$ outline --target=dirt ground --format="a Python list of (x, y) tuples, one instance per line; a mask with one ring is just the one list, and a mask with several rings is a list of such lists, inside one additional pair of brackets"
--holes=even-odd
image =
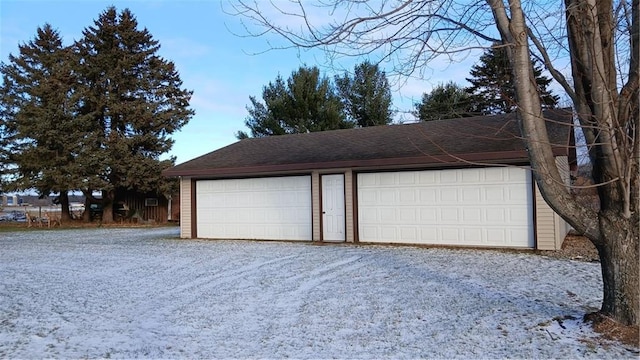
[(599, 257), (596, 248), (586, 237), (578, 235), (570, 234), (565, 239), (562, 246), (562, 249), (554, 251), (540, 251), (541, 256), (542, 255), (560, 259), (566, 259), (590, 262), (599, 262)]

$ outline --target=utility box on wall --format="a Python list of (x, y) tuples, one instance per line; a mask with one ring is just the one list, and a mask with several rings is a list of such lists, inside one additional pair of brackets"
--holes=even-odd
[(145, 206), (158, 206), (158, 199), (156, 198), (146, 198), (145, 201)]

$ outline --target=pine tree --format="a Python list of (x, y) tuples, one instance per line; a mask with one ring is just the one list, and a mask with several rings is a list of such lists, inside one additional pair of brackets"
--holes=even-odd
[(85, 144), (85, 132), (89, 130), (88, 124), (76, 116), (74, 101), (76, 95), (74, 71), (74, 59), (70, 48), (64, 47), (60, 35), (49, 24), (45, 24), (42, 28), (38, 28), (35, 39), (19, 47), (19, 56), (10, 55), (8, 64), (2, 64), (0, 68), (3, 78), (3, 83), (0, 89), (1, 94), (4, 147), (5, 151), (3, 161), (14, 165), (4, 170), (11, 173), (8, 190), (18, 190), (35, 189), (44, 197), (54, 193), (60, 193), (63, 220), (69, 219), (67, 191), (80, 185), (82, 179), (76, 176), (78, 167), (77, 159)]
[(91, 133), (86, 135), (94, 141), (79, 160), (85, 167), (86, 186), (82, 190), (89, 199), (94, 190), (101, 190), (104, 211), (103, 222), (111, 221), (111, 207), (116, 191), (122, 188), (144, 192), (157, 190), (157, 186), (167, 180), (157, 171), (160, 155), (170, 150), (173, 141), (169, 136), (187, 123), (193, 114), (188, 103), (193, 92), (182, 89), (182, 83), (174, 64), (158, 56), (159, 44), (146, 29), (139, 30), (137, 20), (127, 8), (118, 14), (115, 7), (109, 7), (94, 21), (94, 25), (85, 29), (81, 40), (76, 43), (77, 53), (80, 59), (79, 73), (82, 85), (80, 107), (81, 115), (89, 119), (93, 125)]
[(385, 73), (379, 69), (378, 65), (366, 61), (354, 67), (354, 76), (351, 77), (347, 74), (340, 76), (336, 76), (335, 80), (338, 91), (348, 116), (351, 121), (362, 127), (388, 124), (392, 122), (393, 114), (391, 107), (392, 101), (390, 87)]
[[(341, 102), (328, 78), (320, 76), (319, 68), (300, 67), (296, 72), (295, 70), (286, 82), (280, 76), (263, 88), (262, 103), (256, 97), (250, 97), (251, 105), (247, 107), (249, 114), (245, 122), (251, 133), (251, 137), (263, 137), (267, 136), (321, 131), (353, 127), (353, 123), (346, 120)], [(246, 132), (239, 131), (236, 135), (239, 140), (250, 136)]]
[[(515, 85), (513, 81), (512, 68), (507, 56), (506, 50), (499, 46), (494, 46), (486, 51), (479, 59), (479, 64), (474, 65), (470, 72), (471, 78), (466, 78), (472, 85), (466, 89), (474, 98), (475, 106), (474, 111), (484, 114), (509, 113), (515, 111), (517, 102), (515, 94)], [(538, 92), (544, 108), (555, 108), (559, 100), (558, 96), (552, 94), (548, 87), (552, 80), (542, 74), (543, 69), (536, 60), (532, 60), (534, 74), (538, 87)]]
[(424, 93), (421, 102), (415, 104), (414, 116), (421, 121), (426, 121), (457, 118), (473, 116), (474, 105), (472, 102), (472, 96), (466, 92), (464, 88), (453, 82), (438, 85), (429, 93)]

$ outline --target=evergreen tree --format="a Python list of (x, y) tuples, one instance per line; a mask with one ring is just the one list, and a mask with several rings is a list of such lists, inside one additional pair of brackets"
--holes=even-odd
[[(517, 102), (515, 94), (515, 89), (514, 78), (512, 72), (512, 68), (505, 49), (498, 46), (494, 46), (486, 51), (480, 58), (479, 64), (473, 66), (470, 72), (471, 78), (465, 79), (472, 84), (467, 90), (474, 98), (475, 106), (474, 111), (484, 114), (509, 113), (515, 111)], [(532, 60), (533, 67), (533, 71), (538, 87), (538, 93), (544, 108), (553, 108), (557, 105), (559, 98), (551, 93), (547, 88), (552, 80), (542, 74), (543, 69), (536, 60)]]
[(414, 115), (421, 121), (426, 121), (466, 117), (473, 116), (474, 105), (472, 102), (472, 96), (466, 92), (464, 88), (453, 82), (438, 85), (429, 93), (424, 93), (421, 102), (415, 104), (415, 108)]
[[(4, 86), (6, 81), (3, 82), (2, 90), (0, 90), (0, 194), (7, 191), (7, 181), (15, 166), (11, 155), (13, 154), (12, 147), (14, 135), (15, 132), (10, 129), (10, 125), (8, 120), (8, 116), (12, 116), (12, 110), (7, 103)], [(0, 73), (4, 71), (1, 67), (5, 66), (4, 64), (0, 64)]]
[[(263, 137), (267, 136), (321, 131), (353, 127), (353, 123), (346, 120), (341, 102), (328, 78), (320, 76), (318, 67), (300, 67), (298, 71), (294, 71), (286, 83), (279, 75), (274, 82), (264, 87), (262, 97), (264, 104), (254, 97), (250, 97), (251, 105), (247, 107), (249, 114), (245, 122), (251, 133), (250, 137)], [(250, 136), (246, 132), (239, 131), (236, 135), (239, 140)]]
[(67, 191), (79, 186), (82, 179), (76, 176), (79, 165), (76, 161), (85, 144), (85, 132), (89, 130), (88, 124), (76, 116), (74, 104), (76, 81), (73, 68), (74, 58), (70, 48), (64, 47), (60, 35), (49, 24), (45, 24), (42, 28), (38, 28), (35, 39), (26, 44), (20, 46), (18, 56), (9, 55), (9, 64), (2, 64), (0, 68), (3, 78), (0, 94), (3, 141), (5, 173), (10, 173), (8, 190), (19, 190), (34, 189), (44, 196), (59, 192), (62, 206), (62, 218), (69, 219)]
[(372, 64), (366, 61), (354, 67), (354, 74), (353, 78), (346, 74), (343, 76), (336, 76), (335, 81), (337, 89), (342, 101), (349, 119), (357, 125), (362, 127), (388, 124), (392, 122), (393, 112), (391, 108), (392, 101), (390, 87), (385, 73), (379, 69), (377, 64)]
[(168, 136), (186, 124), (193, 114), (188, 103), (193, 92), (182, 89), (182, 82), (173, 63), (158, 56), (159, 44), (146, 29), (139, 30), (137, 20), (127, 8), (118, 14), (115, 7), (109, 7), (94, 21), (94, 25), (83, 30), (83, 38), (75, 44), (80, 61), (78, 71), (82, 85), (80, 105), (80, 115), (92, 122), (92, 131), (86, 135), (92, 142), (78, 159), (83, 166), (86, 185), (81, 191), (90, 199), (94, 190), (101, 190), (104, 213), (103, 221), (108, 222), (112, 220), (111, 206), (117, 189), (132, 189), (140, 192), (155, 191), (160, 184), (166, 181), (158, 170), (160, 155), (170, 150), (173, 140)]

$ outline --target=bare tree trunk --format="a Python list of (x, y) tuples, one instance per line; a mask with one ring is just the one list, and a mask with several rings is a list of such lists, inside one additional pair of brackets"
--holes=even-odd
[(640, 284), (638, 280), (638, 273), (640, 273), (638, 240), (638, 223), (633, 226), (616, 222), (602, 228), (611, 228), (603, 232), (603, 240), (600, 245), (596, 245), (600, 258), (603, 280), (603, 292), (604, 296), (601, 311), (604, 315), (611, 317), (623, 323), (637, 325), (639, 313), (638, 309)]
[(114, 219), (113, 218), (113, 203), (115, 194), (113, 190), (108, 191), (102, 191), (103, 211), (102, 218), (102, 222), (108, 224), (113, 223)]
[(91, 201), (89, 197), (85, 193), (84, 213), (83, 211), (82, 218), (83, 222), (87, 222), (87, 223), (91, 221), (91, 208), (90, 210), (91, 205)]
[(608, 44), (607, 40), (601, 38), (606, 31), (599, 32), (600, 28), (606, 29), (611, 20), (594, 15), (596, 4), (577, 3), (572, 0), (567, 0), (569, 22), (586, 23), (593, 31), (580, 28), (571, 28), (570, 40), (574, 78), (578, 86), (574, 99), (582, 123), (594, 126), (584, 134), (594, 144), (591, 155), (597, 182), (601, 209), (597, 212), (576, 199), (564, 185), (554, 160), (530, 63), (529, 40), (524, 14), (519, 0), (509, 0), (508, 10), (502, 0), (487, 0), (493, 11), (494, 17), (504, 43), (509, 45), (508, 52), (514, 73), (519, 118), (537, 183), (542, 195), (549, 205), (568, 222), (592, 241), (599, 251), (603, 277), (603, 300), (601, 313), (625, 325), (640, 325), (640, 290), (638, 261), (640, 252), (638, 209), (638, 173), (637, 155), (624, 153), (625, 149), (637, 152), (637, 138), (622, 136), (630, 131), (637, 131), (637, 118), (633, 114), (616, 109), (615, 72), (612, 59), (597, 58), (611, 56), (612, 52), (600, 43)]
[(61, 191), (60, 194), (59, 198), (59, 202), (61, 206), (61, 219), (60, 217), (61, 222), (67, 222), (71, 220), (70, 212), (69, 207), (69, 200), (68, 191)]

